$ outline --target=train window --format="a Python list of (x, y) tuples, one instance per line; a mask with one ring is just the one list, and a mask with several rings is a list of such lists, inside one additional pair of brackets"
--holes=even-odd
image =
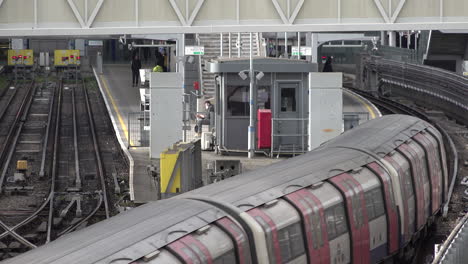
[(383, 200), (383, 196), (381, 191), (380, 188), (378, 188), (374, 190), (373, 195), (374, 208), (376, 217), (379, 217), (385, 214), (385, 209)]
[(304, 254), (305, 252), (301, 228), (300, 223), (296, 223), (282, 229), (278, 231), (278, 237), (280, 246), (281, 258), (282, 262), (288, 262)]
[(332, 240), (341, 235), (347, 232), (347, 228), (345, 214), (344, 207), (342, 203), (338, 204), (325, 210), (325, 214), (327, 225), (328, 240)]
[(336, 231), (338, 236), (343, 234), (347, 232), (347, 225), (346, 221), (344, 208), (342, 204), (340, 204), (335, 207), (335, 217)]
[(329, 241), (332, 240), (337, 237), (336, 232), (334, 215), (333, 208), (328, 208), (330, 209), (325, 210), (325, 215), (327, 227), (328, 239)]
[(359, 228), (363, 225), (363, 215), (362, 208), (359, 195), (357, 191), (357, 185), (351, 180), (346, 179), (342, 181), (344, 185), (346, 185), (347, 189), (352, 193), (351, 200), (352, 209), (354, 222), (356, 227)]
[(372, 198), (373, 200), (372, 193), (369, 191), (365, 193), (365, 199), (367, 212), (369, 221), (373, 220), (375, 217), (375, 215), (373, 203)]
[(235, 254), (234, 250), (232, 250), (226, 253), (221, 256), (217, 257), (213, 262), (213, 264), (233, 264), (237, 263)]
[(323, 246), (322, 232), (321, 227), (321, 220), (319, 212), (318, 207), (315, 201), (309, 197), (303, 197), (304, 200), (299, 201), (303, 204), (304, 208), (312, 207), (312, 210), (310, 214), (312, 241), (313, 247), (315, 248)]
[(370, 221), (383, 215), (384, 215), (385, 211), (383, 201), (383, 197), (380, 188), (375, 188), (375, 189), (367, 191), (365, 194), (366, 205), (369, 221)]

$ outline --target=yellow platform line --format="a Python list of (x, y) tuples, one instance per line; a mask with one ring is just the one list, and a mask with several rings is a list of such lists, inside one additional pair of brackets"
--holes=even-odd
[[(125, 138), (129, 141), (128, 134), (128, 130), (126, 125), (121, 115), (117, 105), (110, 91), (106, 78), (103, 75), (101, 78), (103, 82), (104, 87), (108, 96), (110, 100), (114, 110), (120, 123), (122, 129), (124, 133)], [(133, 143), (134, 142), (130, 141), (130, 145), (133, 145)]]
[(370, 114), (371, 115), (371, 119), (375, 119), (376, 117), (376, 115), (373, 108), (358, 95), (353, 94), (355, 93), (349, 93), (354, 97), (363, 105), (364, 105)]

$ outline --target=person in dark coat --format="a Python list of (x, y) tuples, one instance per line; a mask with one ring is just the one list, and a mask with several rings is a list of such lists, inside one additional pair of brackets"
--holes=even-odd
[(132, 73), (132, 86), (138, 87), (138, 85), (140, 81), (140, 74), (139, 72), (142, 66), (141, 67), (141, 62), (138, 55), (135, 55), (133, 60), (132, 61), (131, 65)]
[(333, 72), (332, 65), (332, 58), (330, 57), (328, 57), (325, 63), (323, 70), (323, 72)]
[(158, 65), (164, 68), (164, 56), (160, 53), (159, 49), (156, 49), (156, 53), (155, 54), (156, 59), (155, 63), (157, 67)]

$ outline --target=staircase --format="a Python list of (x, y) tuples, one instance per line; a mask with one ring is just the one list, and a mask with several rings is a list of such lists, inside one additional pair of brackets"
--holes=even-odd
[[(202, 89), (205, 99), (210, 99), (215, 97), (215, 83), (214, 74), (206, 71), (207, 62), (214, 59), (221, 58), (219, 57), (229, 58), (229, 46), (231, 46), (231, 58), (246, 57), (250, 57), (250, 33), (240, 33), (240, 50), (238, 47), (238, 33), (231, 33), (231, 45), (229, 45), (229, 33), (224, 33), (221, 40), (221, 34), (197, 34), (197, 41), (199, 46), (204, 46), (205, 54), (200, 60), (200, 68)], [(259, 33), (253, 33), (253, 56), (264, 56), (264, 53), (260, 47), (263, 47), (260, 42)], [(222, 40), (222, 51), (221, 48), (221, 42)]]

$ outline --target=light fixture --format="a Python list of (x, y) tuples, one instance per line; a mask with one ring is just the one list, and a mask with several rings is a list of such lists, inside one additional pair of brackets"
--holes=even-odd
[(259, 72), (256, 76), (256, 78), (259, 82), (264, 76), (264, 73), (263, 72)]
[(188, 56), (187, 61), (189, 64), (193, 64), (194, 60), (195, 60), (193, 56)]
[(240, 73), (238, 74), (242, 80), (245, 80), (249, 77), (248, 76), (245, 72), (246, 71), (240, 71), (242, 72), (238, 72)]

